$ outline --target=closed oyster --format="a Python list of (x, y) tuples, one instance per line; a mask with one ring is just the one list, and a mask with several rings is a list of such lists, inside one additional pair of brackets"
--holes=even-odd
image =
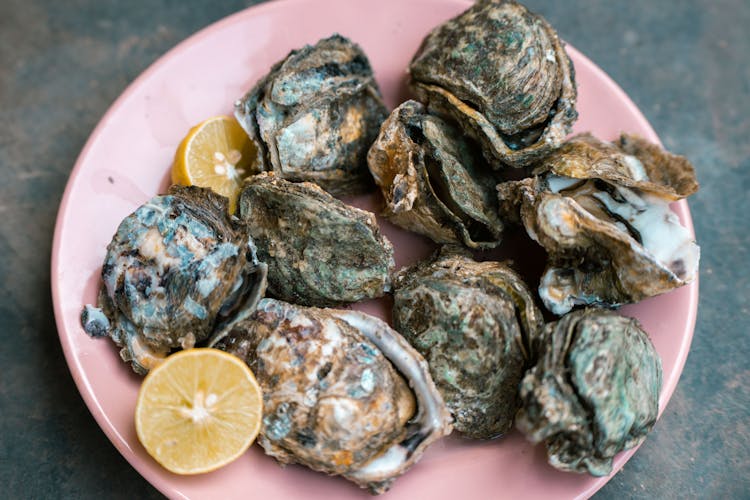
[(336, 34), (319, 42), (293, 51), (284, 59), (273, 66), (269, 74), (259, 81), (235, 106), (235, 115), (252, 140), (259, 146), (256, 164), (259, 171), (272, 171), (286, 180), (315, 182), (334, 195), (356, 194), (366, 191), (372, 184), (366, 165), (366, 153), (387, 113), (368, 60), (361, 48), (342, 36)]
[(635, 319), (625, 318), (606, 310), (588, 309), (571, 313), (545, 327), (543, 351), (536, 366), (526, 373), (520, 387), (520, 396), (524, 404), (516, 417), (516, 426), (534, 443), (545, 442), (550, 464), (559, 469), (601, 476), (611, 473), (613, 457), (619, 452), (636, 446), (642, 442), (656, 421), (658, 410), (658, 397), (662, 380), (661, 361), (648, 337)]
[(271, 299), (262, 299), (251, 318), (232, 324), (225, 335), (217, 340), (216, 346), (244, 359), (253, 370), (264, 394), (264, 414), (259, 442), (266, 452), (282, 464), (299, 463), (318, 471), (342, 476), (375, 493), (385, 492), (394, 479), (403, 473), (419, 459), (428, 445), (451, 431), (450, 416), (430, 376), (424, 359), (397, 333), (380, 320), (359, 312), (301, 307)]
[(456, 249), (445, 248), (434, 260), (402, 270), (397, 277), (393, 311), (394, 326), (428, 361), (431, 375), (454, 417), (454, 427), (469, 438), (491, 438), (505, 433), (512, 425), (519, 403), (517, 389), (532, 352), (537, 349), (536, 338), (544, 322), (530, 292), (519, 276), (507, 266), (498, 262), (478, 262)]
[(217, 326), (241, 308), (251, 310), (265, 291), (266, 266), (258, 261), (245, 225), (227, 214), (227, 199), (203, 188), (173, 186), (168, 194), (154, 197), (122, 221), (108, 247), (102, 270), (103, 283), (98, 302), (99, 309), (85, 306), (82, 316), (83, 328), (93, 336), (109, 335), (121, 349), (120, 354), (124, 361), (130, 361), (134, 370), (142, 374), (155, 367), (174, 348), (189, 348), (208, 337)]
[(294, 183), (281, 179), (270, 173), (264, 173), (247, 179), (239, 199), (239, 216), (247, 222), (260, 259), (268, 264), (268, 291), (274, 297), (304, 305), (328, 306), (379, 297), (391, 289), (391, 273), (395, 265), (392, 245), (380, 232), (374, 214), (344, 204), (312, 183)]
[(577, 117), (575, 107), (577, 94), (575, 86), (573, 65), (555, 31), (545, 20), (514, 1), (504, 0), (479, 0), (468, 10), (434, 29), (425, 39), (410, 65), (411, 83), (420, 100), (429, 104), (430, 110), (453, 117), (466, 132), (480, 142), (487, 158), (499, 160), (495, 165), (526, 166), (562, 143)]
[(531, 237), (548, 251), (549, 261), (539, 287), (539, 293), (546, 307), (555, 314), (562, 315), (576, 305), (595, 304), (615, 306), (667, 292), (694, 280), (697, 275), (699, 250), (692, 236), (670, 209), (669, 203), (693, 193), (698, 187), (693, 168), (684, 157), (671, 154), (637, 136), (623, 135), (614, 143), (605, 143), (586, 133), (572, 139), (542, 162), (533, 178), (498, 185), (501, 210), (507, 220), (520, 219)]
[(423, 105), (415, 101), (407, 101), (394, 110), (383, 124), (379, 135), (368, 153), (368, 164), (373, 177), (383, 193), (386, 203), (383, 215), (396, 225), (429, 237), (439, 243), (463, 243), (472, 248), (492, 248), (499, 244), (503, 225), (497, 214), (494, 188), (497, 180), (481, 157), (476, 153), (473, 143), (462, 135), (455, 126), (438, 117), (427, 114)]

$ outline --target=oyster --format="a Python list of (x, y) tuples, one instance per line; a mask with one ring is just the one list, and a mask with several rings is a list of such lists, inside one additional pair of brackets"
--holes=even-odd
[(383, 296), (391, 287), (391, 273), (395, 265), (392, 245), (380, 232), (374, 214), (344, 204), (312, 183), (294, 183), (280, 179), (270, 172), (248, 178), (239, 198), (239, 216), (248, 222), (250, 234), (255, 242), (259, 259), (268, 264), (268, 290), (274, 297), (304, 305), (328, 306)]
[(266, 266), (258, 261), (245, 225), (227, 214), (227, 199), (203, 188), (172, 186), (168, 194), (154, 197), (122, 221), (108, 247), (102, 270), (102, 284), (97, 308), (86, 306), (82, 314), (83, 328), (92, 336), (109, 335), (121, 349), (120, 354), (124, 361), (132, 362), (133, 370), (142, 374), (153, 368), (174, 348), (188, 348), (208, 338), (213, 329), (240, 309), (252, 309), (265, 291)]
[(555, 314), (562, 315), (576, 305), (587, 304), (620, 305), (663, 293), (693, 281), (697, 275), (699, 249), (689, 231), (681, 225), (677, 215), (670, 210), (669, 203), (693, 193), (698, 187), (693, 168), (684, 157), (671, 154), (637, 136), (623, 135), (614, 143), (605, 143), (587, 133), (575, 137), (541, 163), (534, 178), (500, 184), (498, 189), (501, 211), (507, 220), (521, 220), (529, 235), (548, 251), (549, 261), (539, 287), (539, 293), (546, 307)]
[(368, 164), (373, 177), (383, 193), (386, 203), (383, 215), (397, 225), (429, 237), (439, 243), (463, 243), (472, 248), (489, 248), (498, 246), (503, 225), (498, 216), (494, 199), (497, 180), (469, 139), (465, 138), (455, 126), (438, 117), (427, 114), (423, 105), (415, 101), (408, 101), (397, 107), (383, 124), (379, 135), (368, 153)]
[(318, 471), (342, 476), (379, 494), (388, 489), (393, 480), (416, 462), (428, 445), (451, 431), (450, 416), (430, 376), (424, 359), (397, 333), (377, 318), (358, 312), (302, 307), (271, 299), (262, 299), (252, 317), (232, 324), (214, 345), (240, 357), (253, 369), (264, 395), (264, 414), (259, 442), (266, 452), (282, 464), (299, 463)]
[(573, 65), (555, 31), (545, 20), (514, 1), (506, 0), (479, 0), (468, 10), (434, 29), (425, 39), (410, 65), (412, 87), (421, 101), (428, 103), (431, 111), (453, 117), (465, 131), (481, 143), (486, 157), (497, 165), (526, 166), (561, 144), (577, 117), (575, 107), (577, 94), (574, 79)]
[(394, 326), (428, 361), (430, 372), (454, 417), (454, 427), (469, 438), (491, 438), (504, 433), (511, 427), (519, 402), (517, 395), (518, 385), (532, 353), (536, 351), (536, 338), (544, 322), (528, 288), (510, 268), (499, 262), (477, 262), (459, 250), (445, 248), (434, 259), (403, 270), (397, 275), (393, 311)]
[(368, 60), (361, 48), (342, 36), (335, 34), (312, 46), (308, 45), (292, 52), (284, 59), (273, 66), (269, 74), (260, 80), (235, 106), (235, 115), (252, 140), (259, 146), (256, 164), (260, 171), (272, 171), (284, 179), (315, 182), (334, 195), (356, 194), (366, 191), (372, 184), (366, 165), (366, 153), (387, 113)]
[(534, 443), (545, 442), (550, 465), (566, 471), (588, 472), (598, 477), (611, 473), (613, 457), (619, 452), (636, 446), (642, 442), (656, 421), (658, 410), (658, 397), (662, 380), (661, 361), (648, 337), (636, 320), (619, 316), (613, 312), (594, 308), (572, 312), (544, 329), (544, 348), (537, 365), (526, 373), (520, 387), (520, 396), (524, 404), (516, 417), (516, 426)]

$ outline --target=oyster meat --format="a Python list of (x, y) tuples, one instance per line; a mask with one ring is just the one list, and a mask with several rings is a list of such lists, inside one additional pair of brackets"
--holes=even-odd
[(422, 104), (410, 100), (397, 107), (383, 124), (379, 135), (368, 153), (368, 166), (386, 201), (384, 216), (399, 226), (429, 237), (439, 243), (463, 243), (472, 248), (492, 248), (499, 244), (503, 225), (499, 218), (495, 201), (495, 186), (498, 180), (476, 149), (475, 145), (453, 125), (438, 117), (428, 114)]
[(512, 0), (478, 0), (470, 9), (436, 28), (426, 37), (410, 65), (412, 87), (421, 101), (428, 103), (430, 110), (451, 117), (482, 145), (486, 156), (495, 165), (526, 166), (562, 143), (577, 117), (575, 108), (577, 93), (575, 85), (573, 65), (555, 31), (544, 19)]
[(504, 264), (497, 262), (477, 262), (459, 249), (446, 247), (434, 259), (403, 270), (397, 275), (393, 311), (394, 326), (428, 361), (430, 372), (454, 417), (454, 427), (469, 438), (491, 438), (505, 433), (512, 425), (519, 402), (517, 391), (522, 376), (537, 348), (536, 340), (544, 323), (541, 312), (536, 306), (529, 290), (518, 275)]
[(611, 311), (592, 308), (573, 312), (545, 326), (543, 350), (537, 364), (525, 374), (520, 387), (522, 407), (516, 417), (516, 426), (534, 443), (545, 442), (550, 464), (559, 469), (602, 476), (611, 473), (613, 457), (618, 453), (641, 443), (655, 423), (658, 412), (658, 398), (662, 380), (661, 361), (651, 342), (636, 320), (622, 317)]
[(243, 358), (253, 370), (263, 391), (264, 413), (259, 442), (266, 452), (282, 464), (299, 463), (318, 471), (342, 476), (377, 494), (387, 490), (394, 479), (415, 463), (428, 445), (451, 431), (450, 416), (430, 376), (424, 359), (397, 333), (380, 320), (360, 312), (302, 307), (272, 299), (262, 299), (254, 313), (248, 318), (231, 324), (224, 334), (216, 339), (215, 346)]
[(692, 194), (698, 187), (693, 168), (684, 157), (671, 154), (637, 136), (623, 135), (613, 143), (602, 142), (587, 133), (573, 138), (541, 162), (535, 177), (498, 185), (500, 209), (506, 220), (520, 220), (531, 237), (545, 248), (549, 255), (548, 264), (540, 283), (539, 292), (546, 307), (555, 314), (562, 315), (576, 305), (599, 304), (613, 306), (633, 302), (669, 291), (692, 281), (697, 277), (699, 249), (690, 233), (671, 210), (668, 203)]
[(316, 43), (291, 52), (286, 58), (276, 64), (235, 106), (235, 115), (252, 140), (259, 146), (256, 164), (260, 171), (272, 171), (285, 180), (315, 182), (334, 195), (361, 194), (373, 185), (367, 169), (366, 154), (387, 112), (367, 57), (359, 46), (337, 34)]
[(393, 246), (380, 231), (374, 214), (345, 204), (311, 183), (294, 183), (279, 178), (271, 173), (263, 173), (247, 179), (239, 199), (239, 216), (248, 223), (249, 232), (255, 243), (259, 259), (268, 264), (268, 290), (273, 297), (304, 305), (328, 306), (379, 297), (391, 289), (391, 273), (395, 265)]
[(205, 188), (172, 186), (168, 194), (154, 197), (122, 221), (108, 247), (102, 270), (102, 284), (97, 308), (86, 306), (82, 313), (82, 325), (91, 336), (110, 336), (121, 349), (120, 354), (124, 361), (132, 362), (133, 370), (142, 374), (153, 368), (174, 348), (188, 348), (208, 338), (213, 329), (240, 309), (252, 309), (265, 291), (266, 266), (258, 261), (245, 225), (227, 214), (227, 199)]

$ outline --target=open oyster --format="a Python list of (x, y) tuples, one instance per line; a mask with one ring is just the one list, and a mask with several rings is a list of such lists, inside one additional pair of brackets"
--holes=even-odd
[(203, 188), (173, 186), (168, 194), (154, 197), (122, 221), (108, 247), (102, 270), (103, 283), (98, 301), (99, 309), (85, 306), (82, 316), (83, 328), (93, 336), (109, 335), (121, 349), (120, 353), (123, 360), (132, 362), (133, 369), (140, 374), (153, 368), (174, 348), (189, 348), (208, 337), (214, 328), (240, 308), (252, 309), (265, 291), (266, 266), (258, 261), (245, 225), (227, 215), (227, 199)]
[(537, 364), (525, 374), (520, 387), (520, 396), (524, 403), (516, 418), (516, 426), (534, 443), (545, 442), (550, 464), (565, 471), (589, 472), (597, 477), (611, 473), (613, 457), (620, 451), (634, 447), (642, 442), (656, 421), (658, 410), (658, 397), (662, 380), (661, 361), (648, 337), (636, 320), (619, 316), (614, 312), (598, 309), (574, 311), (544, 328), (544, 348)]
[(410, 65), (413, 88), (420, 100), (429, 104), (430, 110), (453, 117), (468, 133), (480, 142), (488, 159), (498, 159), (503, 165), (526, 166), (561, 143), (569, 132), (577, 116), (575, 108), (577, 93), (575, 88), (573, 67), (555, 30), (541, 17), (530, 12), (523, 6), (511, 0), (478, 0), (470, 9), (436, 28), (426, 37)]
[(397, 107), (383, 124), (379, 135), (368, 153), (368, 164), (373, 177), (383, 193), (386, 203), (383, 215), (397, 225), (429, 237), (440, 244), (462, 242), (471, 248), (489, 248), (498, 246), (503, 225), (498, 216), (495, 201), (495, 187), (497, 180), (469, 139), (465, 138), (456, 127), (438, 117), (427, 114), (423, 105), (415, 101), (408, 101)]
[(328, 306), (383, 296), (391, 287), (391, 273), (395, 265), (392, 245), (380, 232), (374, 214), (345, 204), (311, 183), (295, 183), (283, 180), (270, 173), (263, 173), (247, 179), (239, 199), (239, 216), (247, 222), (260, 259), (268, 264), (269, 293), (278, 298), (304, 305)]
[(686, 158), (669, 153), (639, 137), (624, 134), (614, 143), (606, 143), (584, 133), (572, 139), (556, 152), (544, 159), (534, 178), (500, 184), (498, 188), (501, 211), (507, 220), (520, 219), (531, 237), (548, 251), (549, 261), (539, 287), (540, 296), (549, 310), (560, 316), (579, 304), (603, 304), (613, 306), (664, 293), (694, 280), (697, 275), (699, 249), (689, 232), (670, 209), (669, 203), (693, 193), (698, 187), (693, 168)]
[(361, 48), (342, 36), (336, 34), (319, 42), (293, 51), (284, 59), (273, 66), (269, 74), (259, 81), (235, 106), (235, 115), (242, 126), (259, 147), (257, 162), (260, 171), (271, 171), (288, 180), (314, 182), (335, 195), (354, 194), (366, 191), (372, 184), (366, 165), (366, 153), (387, 113), (368, 60)]
[(427, 359), (432, 376), (455, 419), (454, 427), (470, 438), (491, 438), (504, 433), (510, 428), (519, 405), (517, 390), (532, 351), (537, 349), (535, 340), (543, 324), (542, 316), (525, 284), (510, 268), (499, 262), (478, 262), (456, 249), (445, 248), (433, 260), (402, 270), (397, 277), (393, 311), (394, 327)]
[(342, 476), (377, 494), (387, 490), (393, 480), (416, 462), (428, 445), (451, 431), (450, 416), (430, 376), (424, 359), (397, 333), (377, 318), (359, 312), (301, 307), (271, 299), (262, 299), (251, 318), (233, 324), (214, 346), (243, 358), (255, 373), (264, 395), (264, 414), (259, 442), (266, 452), (282, 464), (299, 463), (318, 471)]

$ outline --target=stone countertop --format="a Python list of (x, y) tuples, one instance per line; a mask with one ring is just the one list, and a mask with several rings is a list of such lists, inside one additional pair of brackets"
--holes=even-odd
[[(235, 0), (169, 0), (124, 2), (113, 0), (3, 0), (0, 6), (0, 250), (2, 348), (0, 352), (0, 482), (7, 498), (84, 498), (107, 497), (156, 498), (161, 495), (134, 471), (111, 445), (86, 408), (72, 380), (57, 337), (50, 294), (49, 264), (55, 217), (64, 187), (77, 155), (102, 114), (131, 81), (161, 54), (205, 25), (256, 2)], [(747, 332), (750, 321), (750, 84), (750, 4), (745, 0), (632, 1), (628, 2), (526, 0), (531, 9), (544, 15), (565, 38), (613, 77), (639, 106), (668, 149), (686, 155), (694, 162), (702, 189), (689, 201), (702, 254), (699, 309), (695, 335), (682, 378), (666, 411), (641, 449), (598, 494), (597, 498), (740, 498), (750, 493), (749, 435), (750, 343)]]

